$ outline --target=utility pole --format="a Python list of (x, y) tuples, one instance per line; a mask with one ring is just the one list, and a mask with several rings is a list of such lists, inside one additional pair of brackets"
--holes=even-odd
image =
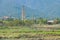
[(24, 4), (22, 7), (22, 19), (20, 20), (25, 20), (25, 15)]

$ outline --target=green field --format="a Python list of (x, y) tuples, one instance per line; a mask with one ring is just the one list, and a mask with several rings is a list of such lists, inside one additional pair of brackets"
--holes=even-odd
[[(46, 35), (46, 39), (49, 35), (52, 36), (59, 36), (60, 38), (59, 34), (60, 36), (60, 30), (55, 31), (51, 30), (52, 31), (47, 31), (37, 30), (33, 28), (33, 29), (29, 27), (23, 26), (15, 26), (13, 27), (0, 27), (0, 38), (41, 38), (39, 37), (43, 36), (45, 37)], [(41, 35), (42, 36), (40, 36), (40, 35)]]

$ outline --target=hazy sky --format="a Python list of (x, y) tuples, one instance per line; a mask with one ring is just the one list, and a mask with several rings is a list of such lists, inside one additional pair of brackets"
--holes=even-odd
[[(54, 15), (52, 14), (57, 15), (57, 12), (59, 16), (60, 12), (60, 0), (0, 0), (0, 13), (5, 13), (5, 14), (8, 13), (17, 13), (16, 10), (18, 10), (13, 7), (22, 7), (20, 6), (24, 5), (29, 8), (34, 9), (40, 12), (50, 15), (50, 14), (52, 15)], [(47, 13), (51, 13), (49, 14)], [(4, 14), (2, 14), (2, 15), (3, 15)]]
[(36, 9), (41, 7), (42, 8), (47, 7), (45, 8), (50, 7), (54, 5), (55, 6), (60, 6), (59, 3), (60, 5), (60, 0), (18, 0), (19, 2), (20, 3), (29, 7), (34, 8)]
[(14, 4), (17, 5), (15, 4), (20, 5), (24, 5), (31, 8), (36, 9), (42, 8), (42, 9), (51, 7), (55, 6), (59, 6), (60, 7), (59, 3), (60, 5), (60, 0), (0, 0), (0, 5), (4, 5), (5, 3), (5, 5), (9, 4), (7, 5), (11, 4), (12, 5)]

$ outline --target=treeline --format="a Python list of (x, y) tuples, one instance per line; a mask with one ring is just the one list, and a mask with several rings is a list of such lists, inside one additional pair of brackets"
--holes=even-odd
[[(30, 19), (24, 20), (17, 19), (13, 19), (9, 18), (11, 19), (1, 20), (0, 21), (0, 26), (30, 26), (34, 24), (47, 24), (48, 19), (43, 18), (39, 18), (34, 20), (28, 20)], [(60, 19), (58, 18), (54, 20), (58, 20), (58, 23), (60, 23)]]

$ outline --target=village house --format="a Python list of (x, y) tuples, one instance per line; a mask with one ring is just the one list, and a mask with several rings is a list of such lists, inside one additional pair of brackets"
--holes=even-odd
[(54, 20), (49, 20), (48, 19), (47, 24), (53, 24), (54, 22)]
[(58, 20), (49, 20), (48, 19), (47, 24), (51, 25), (52, 24), (57, 24), (58, 22)]

